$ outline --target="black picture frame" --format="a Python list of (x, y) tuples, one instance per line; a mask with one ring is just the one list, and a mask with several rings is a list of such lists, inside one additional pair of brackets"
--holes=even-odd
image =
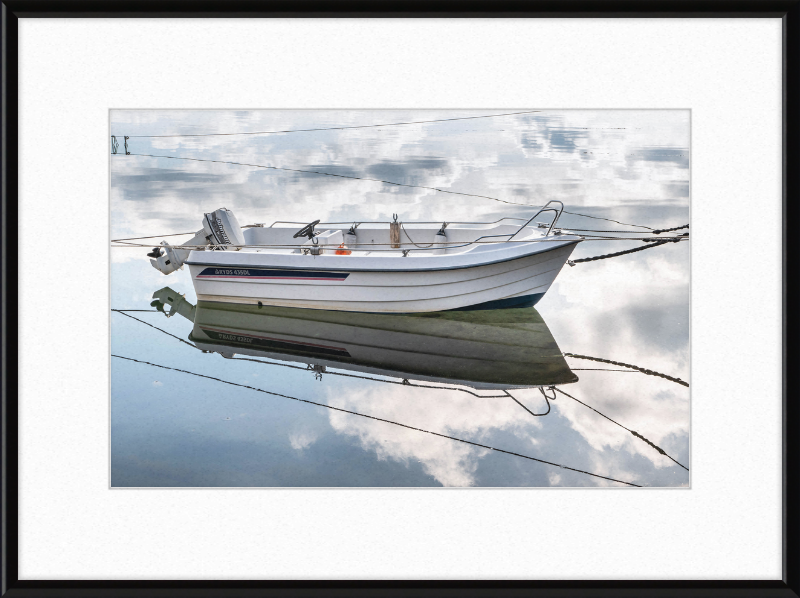
[[(275, 0), (271, 2), (239, 1), (224, 3), (207, 0), (188, 2), (167, 1), (7, 0), (2, 3), (2, 219), (1, 241), (2, 255), (2, 526), (2, 595), (10, 598), (78, 596), (218, 597), (283, 596), (391, 596), (422, 593), (445, 596), (570, 596), (745, 597), (800, 597), (800, 404), (791, 398), (797, 377), (790, 366), (798, 317), (791, 311), (789, 279), (797, 248), (790, 243), (789, 234), (797, 220), (800, 185), (800, 0), (620, 1), (589, 0), (478, 2), (463, 2), (457, 5), (438, 2), (421, 3), (390, 1), (379, 4), (345, 0), (339, 2)], [(781, 581), (741, 580), (665, 580), (485, 581), (356, 581), (20, 581), (18, 575), (18, 512), (17, 425), (18, 417), (17, 300), (18, 130), (18, 18), (165, 17), (251, 17), (449, 17), (511, 17), (550, 18), (612, 17), (619, 18), (781, 18), (783, 23), (783, 165), (782, 295), (783, 517), (783, 572)]]

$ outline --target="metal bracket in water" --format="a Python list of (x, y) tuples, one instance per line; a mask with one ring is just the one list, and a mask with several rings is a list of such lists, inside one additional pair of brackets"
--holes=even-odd
[(543, 396), (548, 400), (556, 400), (556, 390), (554, 386), (551, 386), (546, 389), (552, 392), (552, 396), (548, 396), (548, 395), (545, 391), (545, 387), (539, 387), (539, 389)]
[(118, 149), (119, 145), (116, 136), (112, 135), (111, 138), (111, 142), (112, 154), (117, 154)]
[(129, 136), (124, 136), (124, 143), (125, 153), (126, 155), (130, 155), (130, 152), (128, 146), (128, 142)]

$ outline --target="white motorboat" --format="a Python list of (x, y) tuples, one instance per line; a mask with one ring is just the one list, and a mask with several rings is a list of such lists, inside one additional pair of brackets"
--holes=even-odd
[(328, 368), (418, 381), (451, 384), (486, 390), (500, 390), (568, 384), (579, 380), (567, 364), (547, 325), (535, 309), (505, 309), (414, 314), (370, 314), (247, 305), (200, 301), (195, 307), (170, 287), (155, 291), (152, 304), (169, 317), (177, 313), (193, 323), (189, 339), (197, 348), (233, 359), (238, 355), (305, 364), (312, 372), (323, 373)]
[[(555, 227), (564, 207), (561, 202), (551, 201), (526, 222), (508, 218), (491, 223), (413, 223), (387, 222), (323, 223), (316, 221), (297, 230), (298, 223), (285, 222), (241, 227), (232, 212), (224, 208), (205, 215), (204, 226), (190, 241), (177, 247), (164, 242), (148, 254), (154, 267), (167, 275), (188, 264), (198, 300), (327, 310), (381, 313), (405, 313), (532, 306), (544, 295), (582, 237), (563, 233)], [(543, 212), (555, 212), (551, 224), (534, 222)]]

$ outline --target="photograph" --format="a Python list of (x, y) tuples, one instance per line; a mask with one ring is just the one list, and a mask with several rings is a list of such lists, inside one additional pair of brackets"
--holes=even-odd
[(691, 260), (691, 109), (570, 109), (523, 107), (516, 109), (297, 110), (293, 109), (109, 109), (110, 299), (109, 487), (114, 488), (548, 488), (691, 488)]

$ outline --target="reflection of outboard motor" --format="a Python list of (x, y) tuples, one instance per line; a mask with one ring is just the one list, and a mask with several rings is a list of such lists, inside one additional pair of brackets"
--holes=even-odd
[[(184, 296), (169, 287), (165, 287), (153, 293), (153, 300), (150, 305), (169, 317), (177, 313), (192, 322), (194, 322), (194, 315), (196, 307), (186, 300)], [(170, 311), (168, 312), (164, 309), (168, 304)]]
[(169, 274), (181, 268), (192, 250), (199, 246), (210, 245), (216, 250), (238, 250), (240, 246), (246, 244), (241, 228), (234, 214), (224, 207), (213, 212), (204, 215), (203, 229), (197, 232), (193, 238), (180, 246), (172, 246), (162, 240), (161, 247), (156, 247), (147, 255), (153, 259), (149, 260), (153, 266), (164, 274)]

